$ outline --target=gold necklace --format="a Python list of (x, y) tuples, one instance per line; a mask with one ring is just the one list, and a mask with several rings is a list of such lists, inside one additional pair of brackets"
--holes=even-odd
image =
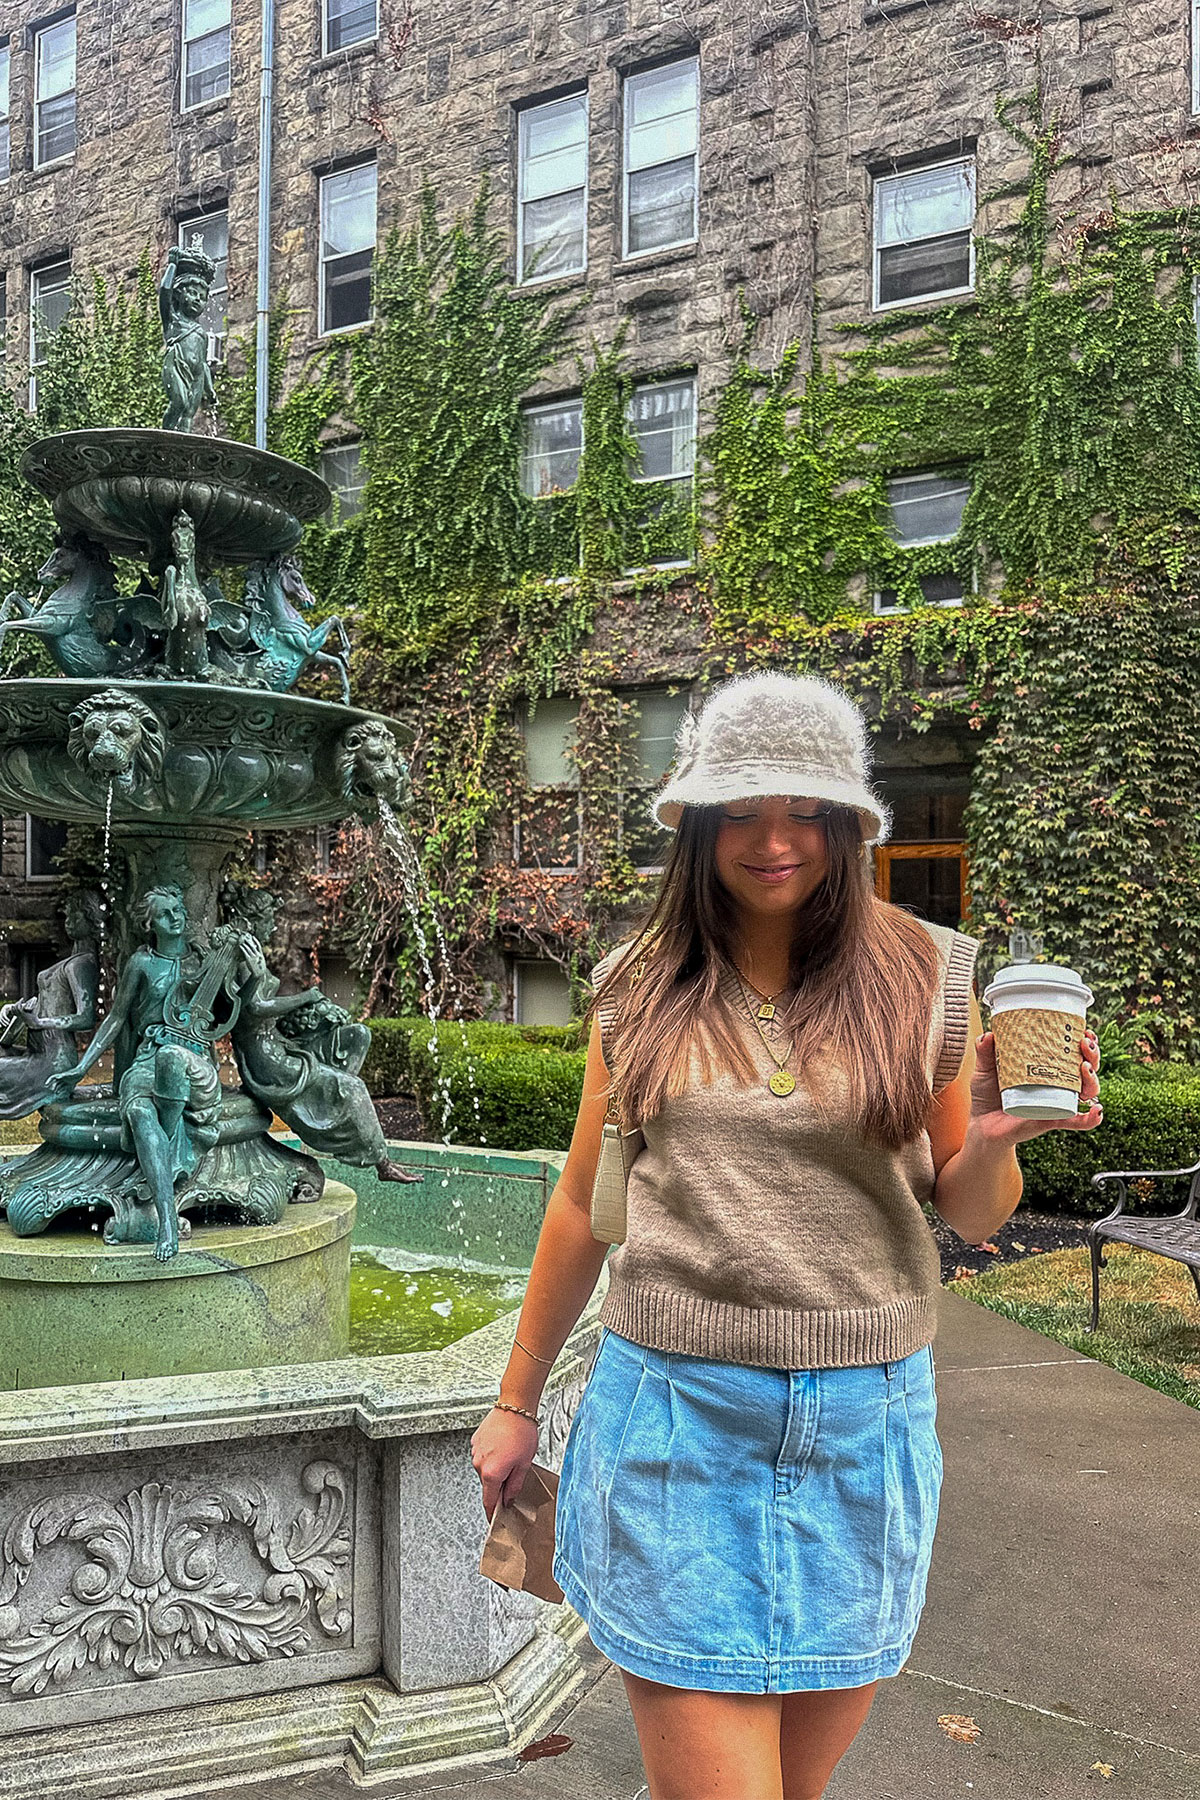
[[(767, 1053), (777, 1065), (766, 1084), (770, 1092), (777, 1097), (784, 1098), (791, 1094), (796, 1086), (796, 1079), (786, 1067), (795, 1046), (790, 1046), (787, 1055), (781, 1060), (767, 1038), (759, 1020), (763, 1016), (761, 1007), (757, 1015), (752, 1010), (745, 990), (748, 985), (754, 993), (760, 992), (738, 972), (739, 978), (739, 990), (748, 1014), (757, 1031)], [(770, 1017), (775, 1010), (772, 1004)]]
[(774, 1002), (778, 995), (765, 995), (751, 982), (745, 977), (738, 970), (739, 977), (762, 1002), (757, 1009), (757, 1018), (763, 1020), (770, 1020), (774, 1018), (776, 1010)]

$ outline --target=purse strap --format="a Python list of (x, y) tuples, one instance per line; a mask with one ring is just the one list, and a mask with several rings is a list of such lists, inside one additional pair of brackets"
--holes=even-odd
[[(620, 1096), (609, 1057), (606, 1039), (606, 1025), (611, 1028), (612, 1018), (608, 1008), (597, 1009), (597, 1017), (600, 1029), (602, 1048), (609, 1073), (610, 1087), (605, 1124), (614, 1124), (620, 1131)], [(652, 944), (647, 944), (639, 955), (631, 971), (629, 985), (631, 991), (642, 977)], [(636, 1125), (631, 1125), (630, 1130), (637, 1129)]]

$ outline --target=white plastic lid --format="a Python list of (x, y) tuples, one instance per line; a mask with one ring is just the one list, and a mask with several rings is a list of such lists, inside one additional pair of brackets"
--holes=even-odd
[(985, 1004), (992, 1004), (994, 998), (1002, 994), (1016, 993), (1023, 989), (1035, 991), (1053, 988), (1072, 990), (1091, 1004), (1094, 995), (1076, 971), (1063, 965), (1021, 963), (1007, 965), (997, 970), (983, 996)]

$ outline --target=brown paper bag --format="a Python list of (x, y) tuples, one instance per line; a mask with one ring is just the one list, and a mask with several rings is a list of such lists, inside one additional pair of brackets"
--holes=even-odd
[(511, 1504), (498, 1504), (494, 1510), (479, 1565), (480, 1573), (504, 1587), (529, 1592), (546, 1601), (560, 1603), (566, 1598), (551, 1573), (555, 1543), (555, 1511), (559, 1474), (533, 1462), (529, 1468), (519, 1494)]

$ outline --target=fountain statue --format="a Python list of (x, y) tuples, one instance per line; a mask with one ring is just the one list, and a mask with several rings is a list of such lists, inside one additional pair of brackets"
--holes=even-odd
[[(10, 595), (0, 608), (0, 631), (40, 635), (62, 674), (52, 679), (0, 680), (0, 808), (104, 827), (112, 864), (111, 944), (118, 970), (112, 1001), (98, 1026), (95, 905), (74, 901), (67, 925), (76, 950), (42, 977), (37, 998), (0, 1010), (0, 1117), (17, 1118), (41, 1108), (39, 1147), (0, 1168), (0, 1205), (16, 1238), (43, 1233), (58, 1220), (103, 1219), (105, 1244), (149, 1247), (158, 1263), (171, 1264), (192, 1221), (277, 1227), (291, 1202), (318, 1200), (325, 1180), (315, 1157), (270, 1135), (274, 1113), (308, 1146), (392, 1180), (414, 1180), (391, 1159), (360, 1072), (370, 1035), (319, 992), (283, 996), (264, 958), (273, 916), (225, 872), (250, 827), (305, 829), (405, 806), (409, 784), (403, 727), (350, 705), (347, 634), (340, 618), (310, 626), (302, 615), (314, 605), (295, 556), (304, 523), (326, 510), (330, 491), (312, 472), (265, 450), (190, 432), (197, 409), (214, 399), (201, 318), (214, 268), (198, 245), (170, 251), (160, 287), (166, 415), (162, 430), (98, 429), (62, 433), (32, 445), (23, 472), (51, 502), (60, 536), (39, 574), (49, 598)], [(335, 680), (338, 699), (313, 699), (293, 691), (306, 671)], [(221, 1081), (221, 1045), (230, 1042), (242, 1084)], [(142, 564), (131, 591), (121, 590), (115, 558)], [(238, 594), (222, 589), (227, 570), (246, 571)], [(81, 1056), (74, 1036), (96, 1028)], [(112, 1080), (93, 1079), (108, 1054)]]

